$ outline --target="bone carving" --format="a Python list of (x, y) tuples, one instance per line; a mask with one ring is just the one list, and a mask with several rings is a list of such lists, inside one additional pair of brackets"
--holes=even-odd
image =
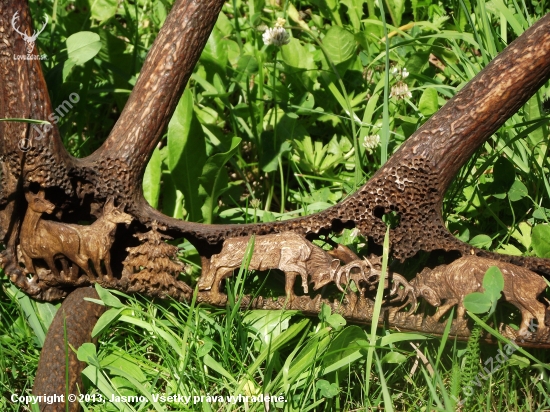
[[(28, 208), (22, 225), (20, 249), (26, 269), (31, 273), (36, 274), (33, 259), (43, 259), (54, 275), (61, 276), (55, 264), (55, 259), (63, 256), (82, 268), (91, 281), (96, 279), (89, 266), (90, 259), (100, 279), (104, 276), (101, 264), (103, 261), (108, 277), (113, 277), (110, 261), (110, 250), (113, 243), (116, 226), (121, 223), (130, 224), (133, 218), (115, 207), (113, 198), (106, 201), (103, 215), (89, 226), (63, 223), (41, 219), (42, 213), (52, 214), (55, 206), (46, 199), (42, 191), (36, 195), (30, 192), (25, 194), (28, 204)], [(65, 277), (70, 275), (66, 262), (62, 260)]]
[[(37, 195), (30, 192), (24, 193), (28, 204), (27, 210), (22, 224), (20, 238), (20, 250), (23, 262), (27, 271), (34, 275), (33, 280), (35, 284), (38, 278), (33, 259), (43, 259), (51, 271), (55, 276), (61, 277), (55, 263), (55, 259), (61, 256), (66, 257), (85, 271), (89, 272), (87, 258), (80, 253), (81, 245), (81, 240), (77, 231), (71, 227), (58, 222), (42, 220), (42, 213), (51, 214), (55, 208), (54, 204), (45, 199), (44, 192), (40, 191)], [(63, 268), (65, 276), (69, 276), (67, 262), (63, 260)]]
[[(377, 257), (373, 255), (374, 259), (363, 258), (363, 260), (357, 259), (341, 267), (336, 276), (335, 281), (337, 285), (341, 284), (343, 278), (344, 284), (349, 285), (352, 280), (358, 289), (361, 297), (369, 290), (374, 290), (378, 285), (382, 276), (381, 267), (381, 260)], [(416, 308), (417, 304), (415, 289), (402, 275), (394, 272), (389, 272), (385, 278), (384, 283), (384, 288), (389, 290), (389, 296), (395, 296), (387, 303), (392, 304), (396, 302), (404, 302), (393, 311), (398, 311), (410, 304), (410, 310), (407, 315), (412, 314)], [(374, 264), (370, 261), (373, 260)]]
[[(277, 234), (255, 236), (253, 252), (248, 269), (257, 270), (279, 269), (285, 273), (285, 290), (288, 301), (295, 297), (293, 290), (296, 276), (301, 276), (303, 291), (308, 294), (308, 283), (314, 283), (313, 289), (317, 290), (333, 281), (340, 266), (340, 261), (331, 257), (326, 251), (308, 241), (305, 237), (293, 232), (284, 232)], [(210, 290), (214, 298), (220, 299), (220, 282), (231, 275), (233, 271), (241, 266), (251, 237), (229, 238), (224, 242), (221, 252), (212, 256), (209, 260), (203, 258), (203, 274), (199, 280), (199, 290)]]
[(422, 297), (431, 305), (439, 308), (437, 313), (431, 318), (437, 321), (454, 306), (458, 304), (457, 317), (457, 322), (464, 322), (465, 309), (463, 303), (464, 297), (473, 292), (482, 291), (482, 281), (487, 270), (493, 266), (498, 267), (504, 276), (504, 284), (503, 295), (505, 300), (519, 309), (522, 316), (522, 321), (518, 334), (523, 337), (527, 334), (531, 319), (536, 318), (538, 323), (537, 336), (544, 335), (548, 331), (545, 322), (546, 306), (537, 300), (547, 285), (543, 278), (530, 270), (512, 264), (474, 256), (467, 256), (458, 259), (448, 265), (439, 266), (432, 270), (426, 268), (409, 283), (415, 288), (417, 297)]

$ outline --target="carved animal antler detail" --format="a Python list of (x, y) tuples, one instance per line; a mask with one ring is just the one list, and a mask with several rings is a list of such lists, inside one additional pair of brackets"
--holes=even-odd
[(48, 18), (46, 15), (45, 18), (44, 23), (42, 27), (38, 32), (34, 31), (32, 36), (28, 36), (26, 33), (22, 32), (16, 27), (16, 23), (19, 18), (19, 12), (16, 12), (13, 16), (11, 22), (14, 29), (17, 33), (21, 35), (27, 44), (27, 54), (31, 55), (34, 49), (36, 40), (38, 37), (44, 30), (48, 22)]
[[(245, 225), (203, 225), (170, 218), (149, 206), (142, 195), (141, 180), (149, 156), (159, 142), (222, 6), (224, 0), (177, 0), (150, 51), (126, 106), (110, 135), (102, 147), (85, 159), (71, 158), (63, 147), (55, 125), (38, 140), (34, 129), (23, 123), (0, 123), (0, 239), (6, 247), (1, 256), (1, 264), (14, 283), (36, 298), (47, 300), (57, 299), (77, 284), (73, 280), (56, 276), (46, 279), (39, 272), (32, 282), (16, 259), (25, 216), (19, 210), (25, 210), (24, 193), (28, 193), (33, 185), (41, 187), (47, 195), (55, 190), (59, 200), (58, 216), (63, 220), (70, 210), (77, 217), (89, 218), (89, 211), (103, 206), (110, 197), (118, 204), (127, 204), (126, 213), (134, 217), (137, 226), (149, 226), (155, 221), (164, 226), (170, 235), (188, 239), (207, 260), (221, 250), (226, 239), (289, 232), (314, 237), (327, 232), (337, 232), (346, 227), (354, 227), (377, 243), (382, 243), (387, 228), (381, 217), (389, 211), (395, 211), (400, 217), (399, 225), (390, 231), (393, 256), (401, 261), (421, 251), (444, 250), (466, 255), (470, 254), (507, 262), (550, 275), (550, 260), (493, 254), (477, 249), (456, 239), (446, 230), (441, 214), (443, 195), (457, 172), (479, 146), (528, 100), (550, 77), (550, 15), (545, 16), (516, 40), (407, 140), (369, 182), (343, 202), (318, 214), (288, 221)], [(0, 118), (22, 118), (47, 119), (52, 110), (39, 62), (35, 60), (14, 60), (11, 56), (20, 43), (18, 35), (31, 30), (27, 4), (21, 0), (0, 1), (0, 77)], [(439, 322), (428, 323), (420, 316), (394, 311), (387, 316), (392, 324), (408, 329), (441, 332)], [(352, 320), (369, 321), (373, 313), (367, 303), (359, 301), (354, 307), (326, 302)], [(281, 308), (287, 299), (250, 302), (243, 298), (243, 304), (268, 309)], [(101, 280), (104, 285), (127, 290), (127, 278), (105, 276)], [(305, 306), (300, 299), (293, 299), (289, 307), (314, 314), (318, 309), (317, 301)], [(21, 9), (21, 25), (16, 29), (8, 19)], [(212, 295), (202, 291), (196, 300), (209, 301)], [(19, 142), (30, 141), (28, 151), (20, 151)], [(107, 256), (98, 252), (96, 262)], [(26, 271), (32, 270), (33, 263), (29, 262)]]

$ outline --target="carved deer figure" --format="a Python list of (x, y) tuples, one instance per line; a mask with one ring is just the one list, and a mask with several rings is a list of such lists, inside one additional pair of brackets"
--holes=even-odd
[[(70, 224), (40, 219), (43, 212), (52, 213), (55, 206), (44, 198), (44, 191), (36, 195), (27, 191), (26, 196), (28, 207), (22, 227), (21, 240), (21, 252), (26, 269), (35, 273), (35, 269), (32, 259), (44, 259), (54, 275), (60, 275), (55, 263), (55, 259), (63, 255), (81, 268), (92, 281), (96, 279), (89, 266), (90, 258), (100, 279), (104, 277), (101, 262), (104, 262), (108, 277), (112, 277), (112, 271), (110, 263), (110, 249), (114, 240), (114, 234), (117, 224), (122, 223), (130, 224), (132, 220), (131, 216), (115, 208), (113, 198), (106, 202), (103, 215), (89, 226)], [(63, 262), (64, 274), (68, 275), (68, 269), (64, 260)]]
[(32, 54), (34, 49), (36, 40), (39, 35), (43, 32), (48, 22), (47, 16), (45, 16), (45, 20), (42, 28), (38, 32), (34, 31), (32, 36), (29, 36), (25, 33), (20, 31), (18, 27), (16, 27), (16, 23), (19, 18), (19, 12), (16, 12), (13, 16), (11, 22), (13, 27), (16, 32), (22, 36), (27, 45), (27, 54)]
[(437, 321), (453, 306), (458, 305), (457, 318), (460, 322), (464, 319), (465, 311), (463, 300), (466, 295), (477, 291), (481, 291), (483, 278), (487, 270), (493, 266), (498, 267), (504, 276), (504, 284), (503, 295), (505, 300), (520, 309), (522, 320), (518, 334), (523, 335), (527, 334), (531, 319), (536, 318), (538, 323), (537, 335), (547, 329), (545, 325), (545, 305), (537, 300), (538, 296), (546, 289), (546, 283), (541, 276), (525, 268), (510, 264), (476, 256), (467, 256), (456, 260), (450, 264), (439, 266), (432, 270), (426, 268), (410, 282), (415, 289), (416, 295), (422, 297), (432, 306), (439, 307), (438, 312), (431, 318)]
[[(78, 231), (69, 225), (57, 222), (42, 220), (41, 217), (43, 213), (51, 214), (56, 206), (45, 199), (44, 191), (41, 191), (36, 195), (31, 192), (24, 193), (28, 203), (28, 207), (22, 224), (20, 249), (26, 269), (31, 273), (37, 273), (32, 259), (43, 259), (53, 274), (59, 276), (59, 271), (55, 264), (55, 259), (60, 256), (64, 256), (79, 266), (87, 273), (89, 272), (87, 257), (80, 252), (81, 242)], [(63, 261), (64, 276), (68, 276), (68, 268), (65, 261)]]
[[(257, 270), (279, 269), (285, 273), (285, 292), (290, 301), (294, 296), (293, 288), (296, 276), (301, 275), (304, 292), (308, 294), (308, 277), (316, 290), (331, 282), (334, 278), (340, 265), (340, 260), (332, 258), (329, 254), (319, 247), (314, 245), (302, 236), (292, 232), (283, 232), (278, 234), (264, 235), (255, 237), (253, 252), (248, 269)], [(211, 290), (213, 295), (218, 299), (220, 298), (220, 282), (231, 275), (234, 270), (240, 267), (244, 259), (250, 237), (229, 238), (224, 242), (221, 252), (212, 256), (209, 261), (203, 258), (203, 274), (199, 280), (199, 290)]]
[[(133, 219), (131, 215), (127, 214), (115, 207), (114, 201), (111, 197), (107, 201), (104, 207), (103, 215), (90, 225), (88, 226), (70, 224), (66, 225), (77, 231), (79, 235), (82, 255), (91, 260), (100, 279), (104, 276), (101, 264), (103, 262), (105, 266), (107, 276), (112, 278), (113, 276), (110, 260), (110, 250), (114, 240), (114, 236), (118, 223), (130, 224)], [(87, 273), (90, 279), (94, 279), (88, 266)], [(123, 209), (124, 205), (119, 207)]]

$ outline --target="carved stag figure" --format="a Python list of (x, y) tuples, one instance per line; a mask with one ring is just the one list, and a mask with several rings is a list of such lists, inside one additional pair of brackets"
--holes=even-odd
[[(81, 254), (81, 240), (78, 231), (71, 226), (57, 222), (44, 220), (41, 217), (43, 213), (51, 214), (55, 208), (54, 204), (45, 199), (44, 191), (40, 191), (37, 195), (27, 191), (24, 196), (29, 204), (22, 224), (20, 250), (26, 270), (33, 274), (37, 273), (32, 259), (43, 259), (54, 275), (60, 275), (55, 263), (56, 258), (63, 256), (75, 263), (88, 273), (88, 266), (87, 257)], [(62, 260), (65, 277), (69, 275), (68, 267), (65, 260)]]
[[(416, 291), (416, 295), (422, 297), (432, 306), (439, 307), (438, 312), (431, 318), (437, 321), (453, 306), (458, 305), (457, 318), (460, 322), (464, 320), (465, 310), (463, 303), (464, 297), (468, 294), (482, 290), (482, 281), (487, 270), (493, 266), (497, 266), (502, 272), (504, 279), (504, 299), (519, 309), (523, 319), (518, 333), (523, 336), (527, 333), (531, 318), (536, 318), (538, 323), (537, 335), (546, 331), (545, 320), (546, 307), (537, 299), (547, 286), (543, 278), (530, 270), (512, 264), (474, 256), (467, 256), (456, 260), (450, 264), (439, 266), (432, 270), (425, 269), (410, 282)], [(442, 300), (446, 301), (442, 306)]]
[[(331, 257), (326, 251), (308, 241), (304, 237), (293, 232), (281, 232), (283, 233), (255, 237), (253, 252), (248, 269), (257, 270), (279, 269), (285, 273), (285, 290), (287, 298), (291, 301), (294, 296), (293, 287), (297, 275), (301, 276), (303, 291), (308, 294), (308, 275), (314, 285), (313, 289), (316, 290), (333, 281), (340, 265), (340, 261)], [(240, 267), (244, 259), (250, 237), (230, 238), (224, 242), (221, 252), (212, 256), (210, 260), (203, 259), (203, 274), (199, 280), (199, 290), (206, 290), (211, 289), (211, 293), (219, 299), (220, 282), (231, 275), (234, 270)]]
[[(349, 284), (352, 279), (362, 295), (368, 290), (376, 287), (380, 281), (381, 275), (381, 264), (377, 264), (377, 262), (373, 265), (369, 259), (363, 257), (363, 260), (357, 259), (341, 267), (338, 271), (335, 278), (335, 283), (340, 286), (343, 277), (345, 284)], [(398, 311), (411, 303), (411, 310), (407, 313), (412, 315), (417, 305), (415, 290), (409, 282), (401, 275), (390, 271), (384, 281), (384, 288), (390, 288), (388, 296), (396, 296), (388, 303), (403, 302), (397, 309)]]

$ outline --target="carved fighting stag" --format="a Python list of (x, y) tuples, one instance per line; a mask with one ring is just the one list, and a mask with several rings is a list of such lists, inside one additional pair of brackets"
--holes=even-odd
[[(292, 232), (284, 232), (282, 233), (255, 237), (253, 250), (248, 269), (257, 270), (279, 269), (285, 273), (285, 290), (287, 298), (290, 302), (295, 296), (293, 289), (296, 277), (301, 275), (303, 292), (308, 294), (308, 283), (313, 283), (313, 289), (316, 290), (334, 281), (335, 277), (340, 266), (340, 261), (331, 257), (327, 252), (310, 242), (302, 236)], [(198, 284), (200, 290), (211, 290), (215, 300), (219, 302), (224, 300), (220, 295), (219, 287), (222, 280), (226, 278), (243, 263), (249, 243), (251, 237), (242, 237), (240, 238), (230, 238), (224, 242), (221, 252), (212, 256), (210, 260), (203, 259), (203, 271)]]
[[(203, 225), (169, 218), (148, 205), (142, 195), (141, 180), (148, 158), (160, 140), (223, 4), (223, 0), (177, 0), (150, 51), (126, 107), (102, 147), (86, 159), (73, 159), (64, 148), (55, 124), (38, 140), (35, 130), (25, 123), (0, 122), (0, 239), (5, 246), (0, 261), (9, 278), (24, 291), (39, 299), (52, 300), (65, 295), (76, 284), (70, 279), (53, 276), (42, 278), (39, 272), (32, 282), (26, 277), (33, 263), (24, 269), (18, 263), (17, 250), (20, 246), (26, 203), (24, 194), (36, 186), (57, 196), (58, 215), (62, 222), (67, 216), (89, 218), (89, 213), (102, 207), (108, 198), (114, 198), (117, 204), (127, 204), (126, 213), (134, 217), (135, 228), (149, 226), (157, 220), (171, 236), (187, 238), (207, 260), (220, 251), (226, 239), (292, 231), (310, 237), (352, 226), (376, 243), (382, 243), (387, 228), (381, 217), (392, 210), (399, 215), (399, 224), (389, 231), (393, 257), (402, 261), (422, 251), (440, 250), (462, 255), (472, 254), (524, 267), (550, 276), (549, 260), (495, 254), (477, 249), (453, 237), (446, 229), (441, 213), (443, 195), (458, 171), (482, 143), (525, 103), (550, 78), (550, 16), (544, 17), (515, 41), (409, 138), (368, 183), (343, 202), (320, 213), (288, 221), (245, 225)], [(18, 11), (21, 19), (20, 32), (30, 32), (32, 27), (26, 2), (19, 0), (0, 1), (0, 118), (19, 118), (46, 119), (53, 112), (39, 62), (35, 59), (16, 60), (11, 57), (22, 52), (24, 43), (9, 19)], [(65, 370), (56, 368), (60, 375), (36, 380), (35, 393), (65, 393)], [(43, 349), (43, 359), (58, 359), (54, 348), (62, 346), (54, 339), (64, 334), (51, 331)], [(369, 321), (372, 313), (333, 305), (350, 319)], [(103, 284), (123, 290), (128, 283), (116, 277), (109, 279), (103, 278)], [(280, 304), (272, 299), (250, 305), (259, 308), (279, 308)], [(417, 330), (427, 330), (419, 317), (417, 324), (408, 319), (402, 325)], [(203, 291), (196, 299), (200, 302), (212, 302), (212, 295)], [(297, 299), (290, 304), (290, 309), (305, 309)], [(72, 311), (87, 319), (88, 314), (79, 312), (73, 300)], [(19, 149), (19, 141), (30, 142), (25, 152)], [(71, 375), (78, 372), (78, 363), (71, 361)], [(401, 327), (399, 313), (389, 320)], [(39, 372), (48, 367), (48, 362), (41, 360)], [(70, 391), (76, 394), (76, 386), (71, 386)]]
[[(377, 287), (382, 277), (381, 266), (380, 260), (373, 265), (369, 259), (365, 258), (363, 260), (359, 259), (354, 260), (341, 267), (336, 276), (335, 283), (338, 285), (342, 284), (342, 278), (347, 286), (352, 280), (359, 290), (361, 296), (363, 296), (367, 290), (372, 290)], [(417, 304), (417, 295), (413, 286), (400, 274), (393, 272), (389, 272), (384, 280), (384, 288), (389, 290), (389, 296), (395, 296), (387, 303), (392, 304), (398, 302), (403, 302), (400, 306), (395, 309), (397, 311), (409, 305), (410, 309), (408, 315), (412, 314), (416, 308)]]

